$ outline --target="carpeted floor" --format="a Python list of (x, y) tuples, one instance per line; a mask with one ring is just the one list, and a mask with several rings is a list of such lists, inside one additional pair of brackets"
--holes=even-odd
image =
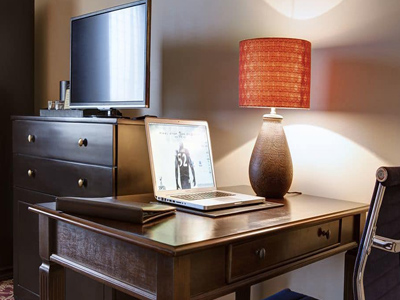
[(0, 282), (0, 300), (13, 300), (13, 284), (12, 280), (8, 280), (6, 281)]

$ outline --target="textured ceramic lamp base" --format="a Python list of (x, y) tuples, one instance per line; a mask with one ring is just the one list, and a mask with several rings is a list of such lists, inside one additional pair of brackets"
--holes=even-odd
[(249, 173), (250, 181), (253, 189), (258, 196), (269, 198), (282, 198), (288, 191), (291, 185), (293, 176), (293, 169), (291, 157), (285, 134), (281, 123), (282, 117), (278, 115), (265, 115), (263, 119), (263, 123), (250, 159)]

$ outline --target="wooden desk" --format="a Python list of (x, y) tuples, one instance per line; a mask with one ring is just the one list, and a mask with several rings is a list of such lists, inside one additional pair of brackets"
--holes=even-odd
[[(236, 299), (249, 299), (251, 285), (336, 254), (356, 248), (365, 222), (365, 213), (369, 207), (365, 204), (303, 195), (286, 197), (284, 207), (239, 214), (215, 219), (179, 212), (174, 216), (161, 220), (154, 224), (144, 226), (108, 220), (73, 216), (56, 211), (54, 203), (39, 204), (30, 209), (39, 214), (40, 246), (39, 252), (43, 262), (40, 268), (40, 293), (43, 300), (56, 300), (65, 298), (64, 268), (69, 268), (139, 299), (212, 299), (236, 291)], [(351, 274), (353, 264), (351, 257), (346, 262), (345, 278)]]

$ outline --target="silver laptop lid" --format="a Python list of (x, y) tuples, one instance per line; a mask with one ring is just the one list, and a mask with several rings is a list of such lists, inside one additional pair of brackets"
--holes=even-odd
[(154, 192), (156, 196), (160, 196), (172, 194), (202, 191), (212, 190), (216, 188), (210, 139), (207, 121), (200, 121), (180, 120), (153, 118), (146, 118), (145, 122), (147, 138)]

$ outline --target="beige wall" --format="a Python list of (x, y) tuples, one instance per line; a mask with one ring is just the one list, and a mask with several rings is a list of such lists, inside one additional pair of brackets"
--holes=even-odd
[[(308, 20), (291, 19), (281, 14), (270, 5), (289, 1), (267, 0), (153, 0), (151, 71), (151, 109), (124, 112), (129, 115), (152, 114), (164, 117), (207, 119), (210, 123), (218, 185), (248, 184), (247, 168), (250, 155), (265, 109), (238, 109), (238, 41), (248, 38), (267, 36), (297, 37), (310, 40), (313, 46), (312, 59), (311, 110), (281, 110), (294, 164), (294, 179), (292, 190), (323, 196), (365, 202), (370, 200), (374, 182), (374, 171), (381, 165), (400, 165), (400, 43), (400, 1), (345, 0), (324, 14)], [(58, 98), (58, 82), (69, 78), (69, 17), (128, 2), (108, 0), (36, 0), (35, 80), (35, 110), (46, 106), (46, 101)], [(253, 290), (255, 299), (259, 299), (276, 290), (288, 286), (326, 300), (342, 299), (343, 256), (339, 255), (256, 286)], [(234, 299), (230, 294), (226, 299)]]

